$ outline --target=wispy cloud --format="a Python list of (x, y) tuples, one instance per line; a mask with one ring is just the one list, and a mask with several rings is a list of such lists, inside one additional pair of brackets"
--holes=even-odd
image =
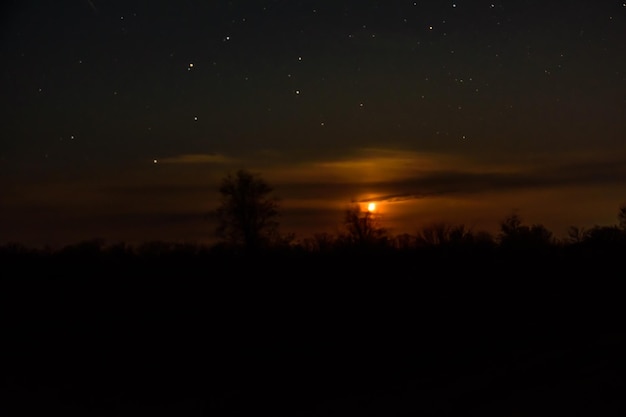
[(315, 184), (324, 183), (364, 183), (379, 182), (395, 180), (430, 172), (442, 170), (449, 170), (461, 166), (466, 166), (468, 162), (457, 156), (423, 152), (376, 148), (364, 148), (356, 150), (350, 155), (334, 159), (316, 160), (284, 165), (272, 169), (272, 173), (280, 181), (311, 183)]
[(581, 160), (577, 159), (555, 163), (521, 165), (512, 165), (508, 169), (497, 170), (486, 166), (483, 172), (478, 172), (470, 165), (452, 170), (436, 171), (415, 176), (407, 176), (400, 180), (382, 181), (369, 184), (375, 194), (362, 198), (359, 202), (383, 201), (391, 202), (445, 195), (459, 195), (478, 194), (490, 192), (506, 192), (514, 190), (543, 189), (583, 186), (600, 186), (612, 184), (623, 184), (626, 180), (626, 166), (622, 161), (609, 158), (603, 160)]
[(448, 195), (463, 195), (506, 192), (514, 190), (547, 189), (556, 187), (599, 186), (626, 182), (626, 166), (620, 157), (605, 153), (560, 155), (558, 160), (545, 154), (510, 160), (493, 160), (477, 159), (467, 156), (384, 149), (362, 149), (348, 157), (297, 164), (272, 170), (276, 180), (296, 194), (330, 198), (349, 195), (357, 202), (377, 201), (394, 202)]

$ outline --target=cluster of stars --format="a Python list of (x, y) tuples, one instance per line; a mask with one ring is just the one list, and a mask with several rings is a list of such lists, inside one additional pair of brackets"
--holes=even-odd
[[(292, 123), (316, 123), (321, 127), (339, 125), (335, 120), (351, 120), (355, 111), (368, 116), (357, 123), (376, 121), (383, 92), (377, 91), (377, 85), (398, 89), (402, 82), (403, 106), (415, 106), (415, 119), (425, 118), (414, 125), (394, 121), (393, 112), (386, 116), (389, 126), (420, 126), (420, 135), (427, 126), (431, 133), (441, 132), (442, 120), (426, 119), (419, 110), (435, 106), (473, 114), (495, 90), (492, 86), (494, 76), (515, 79), (507, 70), (516, 72), (515, 66), (524, 66), (525, 71), (544, 75), (554, 84), (558, 76), (569, 77), (585, 64), (571, 59), (565, 37), (558, 46), (556, 39), (550, 46), (544, 46), (544, 38), (551, 29), (529, 27), (518, 36), (495, 28), (517, 17), (506, 13), (515, 6), (493, 3), (480, 6), (454, 1), (431, 10), (419, 2), (412, 2), (413, 10), (406, 9), (395, 18), (400, 25), (381, 24), (384, 7), (379, 4), (366, 14), (359, 8), (346, 8), (338, 19), (341, 23), (328, 27), (319, 26), (329, 19), (328, 8), (307, 9), (317, 23), (299, 27), (277, 19), (277, 7), (262, 7), (263, 13), (251, 19), (233, 14), (227, 23), (210, 30), (208, 46), (179, 47), (165, 46), (171, 63), (177, 66), (173, 72), (162, 62), (152, 65), (150, 94), (140, 87), (114, 80), (105, 84), (111, 89), (108, 93), (132, 103), (138, 95), (149, 95), (149, 104), (170, 100), (171, 92), (185, 97), (187, 117), (197, 124), (198, 132), (227, 122), (212, 117), (206, 107), (219, 108), (223, 105), (212, 101), (231, 96), (241, 97), (246, 107), (258, 107), (259, 113), (274, 114), (272, 120), (279, 121), (284, 109), (292, 108), (296, 117)], [(132, 44), (128, 38), (142, 35), (132, 27), (146, 17), (134, 11), (119, 15), (119, 21), (124, 23), (125, 45)], [(77, 49), (80, 56), (73, 58), (85, 73), (97, 67), (87, 50)], [(107, 58), (115, 70), (132, 66), (132, 55), (118, 53)], [(273, 25), (291, 30), (287, 32), (276, 29), (278, 37), (256, 42), (266, 33), (256, 29)], [(467, 118), (450, 112), (445, 123), (463, 124)], [(168, 77), (180, 71), (182, 65), (190, 75), (187, 80)], [(151, 117), (142, 117), (149, 132), (157, 129)], [(545, 54), (549, 47), (562, 49), (557, 55)], [(271, 25), (254, 26), (273, 15)], [(138, 61), (147, 59), (147, 53), (136, 51)], [(49, 90), (40, 85), (36, 91), (42, 95)], [(306, 21), (305, 16), (294, 16), (292, 20)], [(160, 106), (146, 105), (146, 113)], [(511, 105), (505, 100), (501, 100), (503, 108)], [(251, 12), (232, 8), (244, 15)], [(298, 101), (289, 102), (288, 93)], [(476, 135), (463, 134), (463, 140)], [(325, 113), (323, 120), (314, 114)], [(517, 41), (525, 32), (523, 43)], [(615, 10), (607, 18), (614, 19)], [(193, 38), (191, 30), (186, 40)], [(272, 44), (280, 38), (281, 44)]]

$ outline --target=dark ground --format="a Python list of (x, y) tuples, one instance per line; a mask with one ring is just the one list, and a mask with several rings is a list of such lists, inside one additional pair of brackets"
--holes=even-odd
[(356, 256), (342, 262), (299, 259), (226, 260), (210, 265), (183, 261), (152, 265), (124, 262), (101, 264), (73, 259), (69, 262), (11, 265), (2, 281), (2, 416), (179, 416), (266, 415), (283, 416), (345, 415), (424, 416), (624, 416), (626, 334), (621, 316), (624, 306), (619, 273), (593, 264), (544, 267), (537, 263), (479, 262), (432, 261), (360, 258)]

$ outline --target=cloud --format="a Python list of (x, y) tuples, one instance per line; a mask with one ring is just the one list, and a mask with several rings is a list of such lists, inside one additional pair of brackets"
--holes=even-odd
[(291, 195), (303, 197), (307, 195), (325, 199), (350, 198), (356, 202), (382, 201), (391, 202), (449, 195), (469, 195), (506, 192), (517, 190), (546, 189), (561, 187), (594, 186), (626, 183), (626, 165), (620, 156), (605, 153), (589, 154), (561, 154), (558, 159), (548, 154), (506, 160), (502, 159), (477, 159), (467, 156), (380, 149), (362, 149), (348, 157), (297, 164), (276, 169), (273, 173), (281, 189), (289, 190)]
[(380, 201), (391, 202), (445, 195), (463, 195), (499, 192), (506, 192), (517, 190), (562, 188), (582, 186), (598, 186), (614, 184), (622, 184), (626, 182), (626, 166), (620, 161), (567, 161), (560, 164), (553, 163), (546, 166), (517, 166), (514, 170), (478, 172), (470, 170), (465, 170), (434, 172), (414, 177), (408, 177), (401, 180), (372, 183), (370, 187), (375, 193), (385, 190), (386, 192), (360, 199), (358, 202)]
[(356, 149), (352, 154), (338, 158), (322, 160), (314, 160), (272, 167), (271, 174), (279, 181), (309, 183), (313, 184), (328, 183), (368, 183), (380, 181), (387, 181), (404, 178), (408, 175), (415, 175), (440, 170), (448, 170), (467, 164), (466, 160), (456, 156), (425, 152), (419, 152), (404, 150), (373, 148)]

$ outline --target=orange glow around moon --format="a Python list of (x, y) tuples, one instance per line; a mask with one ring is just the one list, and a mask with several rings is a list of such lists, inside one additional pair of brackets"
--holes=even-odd
[(372, 202), (368, 204), (368, 211), (372, 212), (376, 210), (376, 204)]

